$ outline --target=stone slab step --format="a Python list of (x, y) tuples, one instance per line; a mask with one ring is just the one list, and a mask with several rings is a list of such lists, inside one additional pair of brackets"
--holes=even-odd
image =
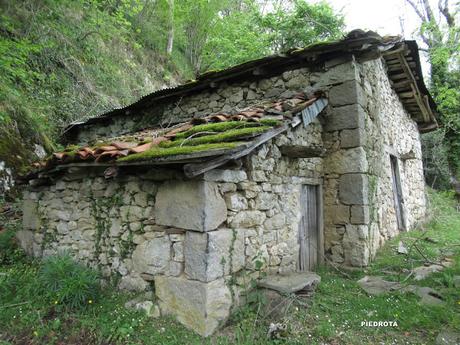
[(274, 290), (280, 293), (294, 293), (303, 290), (307, 290), (312, 288), (316, 286), (321, 280), (320, 276), (312, 272), (302, 272), (300, 273), (293, 273), (285, 275), (271, 275), (266, 277), (262, 279), (258, 282), (258, 286), (269, 289)]

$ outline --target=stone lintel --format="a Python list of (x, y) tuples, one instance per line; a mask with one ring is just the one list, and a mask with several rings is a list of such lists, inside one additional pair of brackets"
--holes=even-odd
[(154, 209), (156, 223), (160, 225), (169, 226), (177, 228), (204, 232), (216, 229), (221, 224), (227, 219), (227, 208), (224, 200), (220, 194), (216, 183), (205, 181), (191, 180), (189, 181), (169, 181), (165, 182), (159, 186)]

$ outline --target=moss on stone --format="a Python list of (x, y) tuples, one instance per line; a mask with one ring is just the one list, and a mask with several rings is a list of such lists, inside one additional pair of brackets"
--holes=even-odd
[(271, 126), (271, 127), (280, 125), (282, 121), (271, 119), (263, 119), (258, 122), (238, 121), (230, 121), (226, 122), (214, 123), (199, 125), (195, 126), (188, 130), (183, 132), (176, 135), (176, 139), (184, 139), (188, 137), (197, 133), (204, 132), (223, 132), (234, 129), (247, 128), (266, 126)]
[(243, 143), (237, 142), (233, 142), (231, 143), (222, 143), (206, 144), (194, 146), (187, 146), (177, 147), (163, 148), (157, 146), (147, 151), (140, 153), (134, 154), (124, 157), (117, 159), (118, 162), (140, 161), (147, 160), (157, 158), (177, 155), (195, 153), (193, 152), (207, 151), (221, 149), (231, 149), (237, 147)]
[(258, 134), (262, 133), (266, 131), (271, 128), (268, 126), (259, 126), (261, 127), (240, 128), (229, 130), (221, 133), (202, 136), (198, 137), (182, 139), (173, 141), (165, 142), (160, 143), (160, 147), (167, 148), (171, 147), (184, 146), (192, 146), (206, 144), (217, 143), (221, 143), (230, 141), (234, 141), (246, 136)]

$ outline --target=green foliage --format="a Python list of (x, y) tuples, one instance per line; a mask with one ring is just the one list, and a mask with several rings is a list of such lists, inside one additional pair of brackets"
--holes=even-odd
[(177, 75), (175, 66), (164, 59), (161, 53), (143, 46), (142, 32), (131, 23), (140, 15), (144, 1), (131, 1), (65, 0), (61, 1), (32, 1), (0, 2), (0, 97), (0, 160), (4, 161), (17, 172), (21, 172), (35, 158), (33, 143), (42, 144), (48, 152), (54, 151), (53, 142), (57, 140), (59, 132), (72, 121), (87, 118), (131, 102), (163, 85), (164, 76), (168, 74), (169, 80), (166, 84), (175, 82)]
[(293, 3), (293, 9), (290, 11), (280, 6), (272, 13), (268, 14), (261, 19), (261, 23), (269, 35), (269, 40), (274, 51), (284, 51), (292, 48), (308, 46), (313, 43), (341, 38), (344, 27), (344, 20), (343, 16), (339, 14), (335, 14), (331, 6), (325, 2), (320, 2), (311, 4), (304, 0), (295, 0)]
[(93, 270), (75, 262), (69, 255), (49, 257), (44, 263), (39, 272), (39, 276), (40, 286), (46, 298), (60, 308), (75, 310), (84, 308), (98, 300), (101, 291), (99, 279), (99, 274)]
[(236, 142), (232, 142), (230, 143), (215, 143), (192, 146), (173, 147), (167, 148), (155, 147), (147, 151), (140, 153), (136, 154), (132, 154), (128, 156), (118, 159), (119, 162), (139, 161), (152, 159), (155, 158), (171, 156), (183, 154), (188, 154), (196, 152), (205, 151), (215, 150), (220, 149), (231, 149), (236, 147), (242, 143)]
[(460, 91), (458, 87), (460, 83), (460, 26), (455, 18), (460, 8), (460, 3), (452, 4), (439, 2), (438, 9), (433, 10), (429, 2), (425, 2), (417, 4), (424, 7), (418, 14), (421, 20), (419, 34), (426, 46), (428, 59), (431, 66), (431, 76), (430, 91), (437, 105), (439, 114), (438, 121), (443, 130), (437, 135), (426, 135), (422, 137), (425, 149), (424, 153), (427, 171), (427, 179), (430, 184), (439, 188), (446, 188), (449, 180), (454, 183), (460, 179)]
[(254, 0), (160, 0), (156, 1), (138, 0), (69, 0), (26, 1), (0, 2), (0, 134), (0, 159), (16, 172), (23, 173), (30, 162), (36, 159), (34, 144), (42, 144), (48, 153), (54, 150), (60, 132), (72, 121), (85, 119), (127, 104), (156, 89), (176, 83), (182, 76), (190, 78), (210, 69), (220, 69), (298, 45), (305, 45), (317, 41), (337, 38), (343, 27), (343, 19), (325, 3), (309, 4), (303, 0), (288, 1), (282, 8), (273, 0), (264, 5)]
[(197, 133), (204, 132), (224, 132), (228, 130), (235, 129), (254, 127), (267, 126), (277, 126), (281, 124), (280, 120), (263, 119), (258, 122), (236, 121), (230, 121), (217, 123), (213, 123), (194, 126), (190, 129), (186, 131), (178, 133), (176, 136), (176, 140), (184, 139), (189, 137)]
[(341, 38), (344, 27), (344, 19), (342, 15), (335, 13), (330, 5), (324, 2), (311, 4), (304, 0), (285, 1), (284, 4), (272, 2), (275, 10), (265, 13), (257, 2), (252, 0), (248, 0), (229, 5), (215, 23), (204, 48), (204, 60), (203, 69), (219, 69), (293, 48), (307, 46), (313, 43)]
[(20, 249), (16, 241), (15, 236), (15, 231), (12, 229), (8, 229), (6, 230), (0, 231), (0, 265), (11, 265), (24, 260), (25, 256), (24, 252)]
[(203, 70), (218, 69), (223, 69), (230, 66), (267, 55), (273, 52), (270, 47), (269, 36), (260, 24), (260, 10), (256, 4), (252, 1), (245, 1), (239, 8), (234, 6), (229, 8), (221, 19), (217, 20), (204, 48), (203, 55)]
[(449, 156), (445, 138), (445, 129), (441, 128), (433, 132), (427, 133), (422, 136), (422, 142), (423, 162), (425, 179), (431, 187), (442, 190), (446, 190), (450, 188), (450, 174), (448, 156)]
[[(267, 126), (260, 126), (258, 127), (253, 127), (232, 129), (221, 133), (215, 134), (209, 134), (213, 131), (203, 133), (208, 135), (187, 138), (170, 142), (164, 142), (160, 144), (160, 147), (165, 147), (192, 146), (215, 143), (222, 143), (239, 139), (249, 136), (260, 134), (271, 128)], [(197, 132), (197, 134), (201, 132)]]

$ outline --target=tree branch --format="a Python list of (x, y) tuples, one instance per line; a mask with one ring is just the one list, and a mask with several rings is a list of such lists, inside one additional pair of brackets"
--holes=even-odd
[(415, 3), (411, 0), (404, 0), (409, 4), (410, 4), (413, 9), (414, 9), (415, 13), (419, 16), (422, 21), (422, 22), (426, 22), (427, 20), (426, 18), (421, 12)]
[(423, 0), (423, 3), (424, 7), (427, 17), (428, 21), (430, 22), (434, 20), (434, 16), (430, 5), (428, 0)]
[(443, 0), (439, 0), (438, 5), (439, 10), (442, 15), (444, 16), (449, 27), (449, 28), (453, 28), (455, 25), (455, 20), (453, 16), (451, 14), (449, 10), (448, 4), (448, 0), (444, 0), (444, 5), (443, 7), (442, 2)]

